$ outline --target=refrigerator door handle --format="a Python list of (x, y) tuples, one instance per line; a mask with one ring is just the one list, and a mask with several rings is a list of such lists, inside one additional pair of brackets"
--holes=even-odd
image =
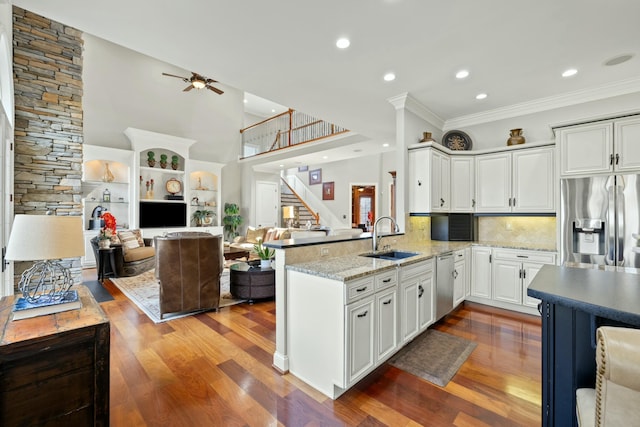
[(618, 176), (617, 179), (620, 185), (616, 185), (616, 202), (617, 216), (616, 220), (617, 224), (616, 237), (616, 265), (621, 266), (625, 266), (624, 251), (625, 221), (625, 203), (623, 189), (624, 191), (624, 182), (622, 176)]
[(607, 188), (607, 204), (608, 206), (606, 214), (606, 219), (605, 250), (604, 262), (608, 265), (615, 265), (616, 261), (615, 254), (616, 243), (615, 240), (616, 236), (615, 205), (615, 197), (616, 189), (615, 185), (612, 185)]

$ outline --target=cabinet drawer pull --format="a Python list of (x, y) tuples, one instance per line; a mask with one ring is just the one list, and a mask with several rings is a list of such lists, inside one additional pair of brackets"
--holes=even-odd
[(610, 154), (610, 165), (613, 165), (614, 159), (614, 155), (612, 154)]
[(421, 298), (424, 292), (424, 289), (422, 285), (419, 285), (419, 293), (418, 297)]
[(528, 260), (529, 256), (525, 255), (517, 255), (518, 258), (527, 258)]
[(363, 313), (357, 315), (358, 318), (362, 318), (367, 316), (368, 312), (368, 310)]
[(367, 286), (365, 286), (361, 288), (357, 288), (356, 291), (357, 292), (362, 292), (367, 290)]
[(392, 299), (390, 299), (388, 300), (383, 302), (383, 305), (387, 305), (391, 303)]
[(391, 280), (391, 278), (388, 278), (381, 281), (384, 283), (389, 283)]
[(619, 156), (620, 158), (619, 154), (616, 154), (615, 157), (616, 161), (615, 159), (615, 164), (618, 165), (619, 163)]
[(422, 183), (419, 179), (418, 181), (418, 186), (421, 186), (422, 184)]

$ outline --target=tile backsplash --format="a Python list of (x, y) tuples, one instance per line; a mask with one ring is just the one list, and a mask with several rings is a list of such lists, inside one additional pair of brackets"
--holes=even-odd
[(540, 244), (555, 245), (556, 241), (556, 217), (531, 217), (501, 216), (499, 217), (478, 217), (478, 240), (483, 241)]

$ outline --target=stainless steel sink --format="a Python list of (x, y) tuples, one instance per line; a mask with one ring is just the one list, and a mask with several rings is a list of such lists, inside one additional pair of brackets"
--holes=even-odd
[(395, 261), (415, 256), (420, 254), (415, 252), (393, 251), (385, 251), (387, 252), (382, 252), (363, 254), (361, 256), (373, 258), (380, 259)]

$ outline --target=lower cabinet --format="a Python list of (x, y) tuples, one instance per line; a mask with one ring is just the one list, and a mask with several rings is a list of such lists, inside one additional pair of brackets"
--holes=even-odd
[(387, 290), (377, 293), (375, 299), (377, 318), (377, 324), (375, 330), (377, 331), (376, 362), (382, 362), (395, 353), (399, 343), (398, 338), (398, 314), (397, 291), (397, 285)]
[(556, 253), (541, 251), (531, 251), (499, 248), (481, 247), (474, 246), (472, 250), (473, 258), (473, 268), (470, 300), (533, 314), (537, 313), (537, 307), (539, 300), (532, 298), (527, 295), (528, 286), (544, 264), (556, 264)]
[(435, 259), (430, 259), (425, 261), (400, 268), (400, 327), (401, 331), (400, 336), (402, 344), (410, 341), (434, 322), (434, 311), (435, 294), (434, 271)]
[(376, 324), (375, 313), (376, 305), (373, 295), (360, 301), (350, 304), (346, 308), (346, 328), (347, 356), (348, 369), (347, 376), (347, 384), (351, 384), (365, 373), (372, 369), (376, 361), (376, 352), (375, 348), (376, 340)]
[(468, 275), (466, 265), (467, 261), (466, 254), (466, 250), (459, 250), (454, 252), (454, 282), (453, 303), (454, 307), (458, 305), (464, 301), (467, 295), (466, 291), (468, 282)]

